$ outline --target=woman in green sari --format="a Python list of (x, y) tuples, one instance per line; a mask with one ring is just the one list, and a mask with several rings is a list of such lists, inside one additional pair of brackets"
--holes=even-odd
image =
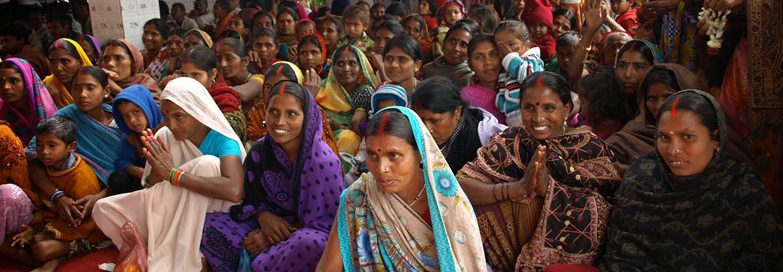
[(326, 79), (322, 82), (320, 90), (316, 95), (316, 100), (320, 107), (323, 108), (329, 119), (337, 141), (338, 150), (342, 153), (356, 154), (363, 134), (359, 125), (367, 119), (370, 108), (370, 99), (378, 81), (368, 60), (360, 49), (352, 45), (347, 44), (338, 48), (333, 55), (332, 60), (333, 66)]

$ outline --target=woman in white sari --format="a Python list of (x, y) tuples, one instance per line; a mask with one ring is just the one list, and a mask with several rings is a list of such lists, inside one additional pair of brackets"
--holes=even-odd
[[(145, 147), (142, 151), (147, 158), (143, 183), (147, 189), (101, 199), (95, 206), (93, 213), (96, 223), (123, 253), (130, 251), (126, 247), (145, 246), (147, 259), (147, 271), (199, 271), (202, 266), (199, 250), (203, 225), (207, 212), (225, 212), (243, 198), (243, 177), (242, 162), (246, 154), (237, 136), (206, 89), (197, 80), (182, 77), (171, 81), (161, 95), (161, 108), (165, 126), (152, 137), (149, 131), (140, 138)], [(141, 239), (136, 243), (128, 242)]]

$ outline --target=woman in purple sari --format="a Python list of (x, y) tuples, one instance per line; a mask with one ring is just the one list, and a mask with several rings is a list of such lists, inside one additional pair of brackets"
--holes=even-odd
[(232, 207), (230, 213), (211, 213), (207, 215), (201, 246), (201, 250), (213, 271), (237, 271), (252, 266), (252, 271), (314, 271), (324, 249), (334, 218), (343, 184), (340, 160), (321, 138), (322, 118), (317, 104), (307, 90), (297, 82), (285, 80), (276, 84), (268, 95), (268, 102), (264, 124), (268, 132), (267, 136), (255, 143), (245, 161), (245, 194), (242, 204)]

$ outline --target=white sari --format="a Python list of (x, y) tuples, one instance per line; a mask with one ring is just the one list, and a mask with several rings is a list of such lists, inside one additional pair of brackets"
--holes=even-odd
[[(238, 204), (231, 202), (212, 198), (175, 186), (164, 180), (149, 188), (134, 192), (105, 198), (98, 201), (93, 211), (93, 217), (99, 227), (114, 243), (119, 248), (123, 248), (122, 226), (128, 222), (134, 224), (140, 237), (146, 246), (148, 258), (148, 271), (200, 271), (202, 266), (199, 249), (204, 221), (208, 212), (227, 212), (230, 206)], [(244, 160), (246, 153), (239, 139), (205, 88), (195, 80), (188, 78), (178, 78), (169, 83), (161, 95), (161, 100), (170, 100), (207, 127), (237, 142), (241, 151), (241, 160)], [(188, 174), (205, 177), (221, 177), (220, 159), (211, 155), (204, 155), (191, 141), (177, 141), (167, 127), (163, 127), (155, 135), (163, 138), (176, 165)], [(144, 177), (148, 176), (151, 170), (148, 163), (144, 170)]]

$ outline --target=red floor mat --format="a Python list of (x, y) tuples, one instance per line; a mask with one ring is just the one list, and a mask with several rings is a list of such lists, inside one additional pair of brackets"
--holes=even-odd
[[(113, 245), (111, 247), (96, 251), (94, 251), (84, 255), (75, 256), (60, 264), (60, 265), (56, 271), (68, 272), (73, 271), (83, 272), (100, 271), (97, 266), (102, 263), (109, 263), (114, 262), (118, 255), (118, 251)], [(12, 272), (29, 271), (33, 268), (16, 263), (4, 258), (0, 258), (0, 272)]]

